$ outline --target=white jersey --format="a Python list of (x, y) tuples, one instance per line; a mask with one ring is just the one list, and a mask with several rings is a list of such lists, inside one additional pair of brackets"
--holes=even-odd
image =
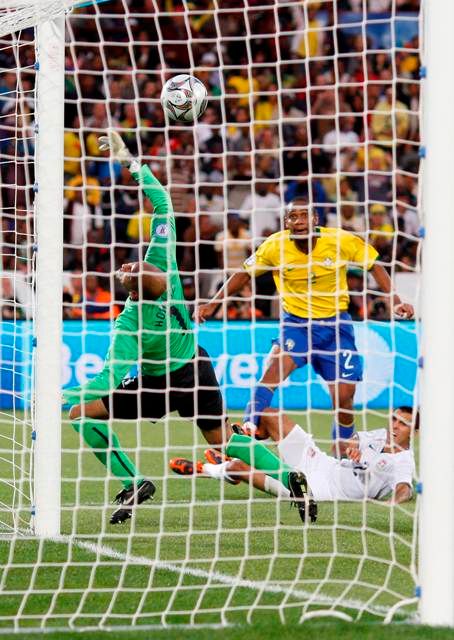
[(415, 463), (413, 451), (409, 449), (396, 453), (382, 453), (386, 442), (387, 429), (359, 432), (358, 435), (361, 458), (359, 464), (349, 460), (340, 460), (321, 451), (310, 436), (300, 426), (296, 426), (279, 444), (279, 450), (285, 462), (296, 469), (303, 471), (307, 477), (308, 483), (316, 500), (358, 500), (366, 498), (379, 499), (392, 492), (398, 484), (403, 483), (411, 486), (415, 470)]

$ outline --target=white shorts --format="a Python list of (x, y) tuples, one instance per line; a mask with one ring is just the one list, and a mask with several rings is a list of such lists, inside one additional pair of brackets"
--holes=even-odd
[(303, 472), (306, 476), (310, 488), (316, 501), (324, 501), (343, 500), (347, 499), (339, 485), (339, 461), (320, 450), (311, 436), (296, 424), (291, 432), (279, 443), (278, 448), (282, 459), (290, 466)]

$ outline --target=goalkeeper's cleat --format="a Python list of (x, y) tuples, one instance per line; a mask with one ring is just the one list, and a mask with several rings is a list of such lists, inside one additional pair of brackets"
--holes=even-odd
[(301, 519), (303, 523), (306, 521), (306, 516), (308, 515), (311, 522), (316, 522), (318, 509), (315, 500), (312, 498), (310, 490), (308, 488), (306, 476), (301, 472), (290, 472), (288, 478), (289, 484), (289, 488), (293, 503), (298, 510)]
[(121, 505), (112, 515), (110, 519), (110, 524), (120, 524), (132, 517), (133, 508), (149, 499), (152, 499), (156, 490), (155, 485), (149, 480), (143, 480), (138, 486), (134, 485), (129, 489), (124, 489), (118, 493), (115, 498), (114, 502)]
[(194, 465), (194, 462), (190, 460), (183, 458), (174, 458), (169, 461), (169, 466), (172, 471), (180, 475), (204, 475), (203, 468), (203, 463), (198, 460)]

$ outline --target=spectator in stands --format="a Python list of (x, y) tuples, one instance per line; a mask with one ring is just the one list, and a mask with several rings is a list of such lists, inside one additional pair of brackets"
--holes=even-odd
[(126, 234), (130, 242), (140, 246), (138, 250), (139, 257), (137, 259), (141, 260), (142, 250), (147, 247), (150, 241), (151, 224), (153, 209), (152, 203), (148, 198), (144, 198), (139, 209), (135, 211), (128, 223)]
[(395, 258), (394, 247), (394, 229), (389, 217), (386, 206), (377, 203), (372, 205), (369, 210), (369, 229), (366, 241), (374, 246), (379, 253), (381, 261), (386, 264), (390, 265)]
[(219, 268), (227, 272), (234, 272), (239, 270), (247, 258), (253, 252), (250, 234), (246, 228), (238, 213), (229, 213), (227, 216), (227, 227), (226, 231), (221, 231), (217, 233), (215, 238), (216, 242), (215, 246), (215, 250), (217, 254)]
[(327, 226), (334, 227), (340, 227), (345, 230), (354, 233), (363, 234), (365, 230), (365, 223), (364, 216), (360, 215), (355, 205), (345, 203), (340, 205), (339, 213), (329, 213), (327, 216)]
[[(80, 173), (67, 182), (65, 214), (65, 241), (70, 243), (73, 246), (79, 246), (86, 245), (88, 241), (102, 245), (104, 224), (101, 213), (101, 192), (99, 188), (99, 181), (93, 177), (86, 171), (83, 177)], [(84, 192), (83, 185), (89, 185), (91, 186)]]
[(113, 303), (111, 295), (109, 291), (101, 286), (97, 275), (92, 274), (88, 274), (85, 279), (85, 289), (82, 301), (83, 314), (87, 319), (96, 320), (100, 319), (109, 320), (115, 319), (120, 313), (119, 307)]
[(218, 115), (214, 107), (208, 106), (208, 107), (199, 122), (195, 126), (195, 132), (197, 137), (199, 148), (203, 152), (206, 148), (206, 144), (209, 139), (213, 136), (214, 125), (218, 124)]
[(408, 107), (401, 101), (393, 98), (393, 87), (388, 87), (378, 101), (374, 107), (371, 123), (371, 140), (382, 142), (391, 142), (396, 135), (399, 140), (407, 140), (410, 122)]
[[(354, 128), (355, 124), (355, 120), (354, 116), (341, 116), (338, 121), (338, 125), (331, 130), (327, 132), (323, 138), (323, 151), (331, 156), (332, 160), (332, 168), (337, 171), (342, 170), (348, 170), (352, 159), (358, 150), (359, 137)], [(340, 162), (337, 163), (338, 153)]]
[(257, 79), (253, 78), (250, 80), (247, 60), (242, 60), (240, 68), (231, 74), (227, 82), (227, 89), (228, 91), (232, 90), (234, 93), (239, 94), (239, 105), (246, 106), (249, 104), (249, 94), (257, 92), (259, 87)]
[[(260, 307), (256, 303), (256, 296), (252, 293), (252, 289), (250, 283), (247, 283), (235, 296), (235, 297), (219, 308), (214, 317), (216, 319), (221, 320), (225, 318), (228, 320), (255, 320), (264, 318), (264, 314)], [(219, 283), (217, 288), (221, 287), (223, 283)]]
[(19, 300), (15, 293), (11, 278), (6, 275), (3, 275), (0, 280), (0, 297), (1, 319), (4, 320), (19, 320), (24, 318), (25, 316)]
[(197, 218), (197, 226), (195, 217), (192, 218), (191, 223), (183, 235), (183, 240), (185, 243), (185, 249), (182, 261), (182, 270), (188, 272), (194, 272), (198, 280), (197, 298), (207, 298), (212, 294), (215, 281), (220, 275), (214, 268), (217, 264), (217, 260), (216, 253), (214, 249), (216, 235), (219, 229), (211, 220), (209, 215), (201, 214)]
[(356, 269), (352, 268), (347, 270), (347, 285), (350, 298), (348, 312), (351, 316), (353, 320), (364, 320), (368, 318), (369, 314), (367, 292), (367, 282), (368, 274), (361, 269)]
[(398, 195), (396, 205), (397, 223), (399, 231), (404, 233), (408, 236), (418, 237), (421, 225), (421, 222), (415, 207), (410, 206), (410, 198), (407, 194)]
[(97, 141), (99, 136), (110, 126), (115, 128), (119, 124), (114, 120), (109, 122), (107, 115), (106, 105), (105, 101), (94, 103), (91, 116), (86, 119), (85, 127), (89, 130), (86, 140), (86, 151), (89, 157), (96, 157), (100, 155), (99, 146)]
[[(80, 161), (82, 154), (80, 136), (80, 127), (79, 118), (75, 118), (74, 121), (66, 122), (68, 128), (65, 128), (64, 137), (64, 166), (65, 182), (75, 176), (81, 174), (81, 161)], [(73, 130), (69, 130), (71, 126)]]
[(280, 216), (282, 207), (281, 200), (278, 195), (274, 192), (275, 187), (273, 183), (268, 183), (256, 182), (254, 192), (246, 196), (240, 207), (241, 216), (248, 221), (251, 234), (255, 245), (262, 239), (275, 232), (280, 224)]
[[(128, 260), (141, 233), (148, 238), (148, 220), (130, 216), (140, 209), (136, 190), (129, 173), (97, 153), (96, 132), (118, 122), (128, 129), (129, 146), (148, 158), (153, 157), (153, 171), (170, 186), (177, 216), (177, 239), (190, 244), (178, 247), (178, 259), (202, 276), (193, 283), (204, 295), (223, 274), (215, 270), (230, 268), (219, 248), (237, 222), (225, 213), (240, 210), (254, 243), (277, 229), (282, 203), (277, 187), (281, 179), (286, 201), (303, 194), (315, 204), (321, 224), (336, 225), (361, 234), (366, 228), (386, 262), (397, 261), (396, 268), (417, 270), (419, 257), (417, 200), (419, 157), (419, 39), (410, 19), (402, 32), (396, 21), (396, 38), (403, 38), (395, 52), (389, 49), (382, 34), (372, 28), (365, 34), (355, 27), (347, 28), (345, 12), (355, 11), (362, 21), (363, 0), (338, 0), (334, 13), (333, 2), (282, 3), (278, 11), (223, 12), (220, 24), (216, 25), (208, 3), (186, 23), (180, 14), (162, 24), (164, 38), (182, 45), (156, 47), (154, 5), (150, 0), (130, 3), (130, 32), (126, 32), (122, 19), (102, 18), (103, 40), (98, 39), (99, 24), (93, 18), (73, 21), (74, 36), (92, 44), (66, 51), (65, 180), (65, 268), (111, 273)], [(18, 75), (4, 72), (0, 77), (0, 149), (6, 160), (0, 164), (2, 210), (2, 267), (25, 270), (30, 254), (32, 228), (28, 215), (32, 194), (22, 185), (34, 183), (26, 137), (32, 123), (29, 99), (25, 98), (23, 132), (18, 132), (14, 98)], [(193, 127), (170, 126), (167, 130), (159, 99), (163, 79), (173, 75), (172, 67), (188, 68), (191, 61), (209, 89), (210, 103), (200, 122)], [(259, 307), (269, 316), (274, 284), (257, 280)], [(367, 10), (382, 12), (383, 25), (390, 21), (390, 0), (367, 0)], [(419, 10), (419, 0), (395, 0), (399, 15)], [(388, 311), (382, 299), (368, 297), (370, 313), (385, 317)], [(15, 68), (16, 64), (4, 48), (0, 55), (3, 68)], [(33, 95), (33, 79), (21, 77), (26, 94)], [(220, 30), (225, 37), (221, 48), (215, 50), (212, 45)], [(249, 20), (252, 38), (245, 47), (245, 19)], [(121, 3), (113, 3), (119, 18), (125, 10)], [(124, 45), (132, 33), (135, 43), (132, 50)], [(17, 130), (17, 149), (11, 141), (11, 131)], [(124, 295), (117, 283), (116, 300)], [(196, 37), (188, 38), (187, 23)], [(139, 20), (133, 16), (139, 7), (142, 12)], [(17, 152), (20, 162), (8, 161)], [(178, 2), (168, 6), (176, 11)], [(195, 217), (197, 206), (203, 214)]]
[(255, 109), (254, 118), (256, 123), (255, 130), (258, 131), (265, 126), (270, 120), (277, 121), (279, 116), (278, 105), (278, 88), (276, 84), (272, 82), (267, 89), (268, 93), (259, 95), (255, 103)]

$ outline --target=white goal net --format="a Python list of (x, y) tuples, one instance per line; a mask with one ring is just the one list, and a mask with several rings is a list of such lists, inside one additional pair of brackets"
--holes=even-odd
[[(279, 344), (287, 354), (297, 350), (296, 371), (275, 390), (271, 405), (313, 437), (305, 457), (323, 460), (324, 480), (348, 467), (365, 494), (313, 491), (318, 503), (318, 522), (303, 524), (289, 497), (287, 470), (260, 468), (269, 474), (264, 493), (248, 482), (234, 484), (213, 478), (223, 465), (205, 465), (212, 432), (200, 430), (174, 395), (178, 370), (186, 357), (168, 355), (175, 330), (191, 333), (178, 299), (169, 299), (167, 327), (162, 339), (169, 363), (165, 372), (143, 351), (130, 360), (161, 373), (160, 391), (152, 398), (157, 420), (139, 419), (151, 406), (140, 380), (116, 404), (112, 398), (101, 407), (70, 420), (66, 403), (62, 412), (61, 534), (53, 539), (36, 538), (33, 528), (34, 340), (34, 290), (35, 78), (37, 74), (33, 28), (0, 38), (0, 311), (0, 630), (188, 625), (282, 624), (326, 615), (351, 620), (415, 620), (417, 609), (417, 473), (410, 452), (419, 447), (415, 425), (417, 394), (420, 249), (420, 0), (216, 1), (114, 0), (75, 9), (66, 16), (65, 76), (62, 384), (66, 389), (83, 386), (100, 373), (113, 335), (113, 322), (124, 310), (128, 293), (115, 274), (126, 264), (143, 260), (150, 241), (168, 239), (168, 220), (153, 228), (153, 206), (128, 169), (98, 147), (98, 138), (110, 128), (120, 133), (130, 152), (168, 189), (175, 214), (175, 258), (190, 315), (215, 295), (223, 284), (274, 233), (284, 229), (286, 208), (293, 200), (317, 215), (318, 255), (289, 259), (281, 245), (275, 250), (280, 267), (252, 278), (195, 330), (198, 343), (211, 357), (223, 398), (224, 417), (239, 423), (268, 362), (267, 356), (288, 312), (313, 324), (305, 349), (288, 333)], [(356, 463), (331, 459), (333, 430), (354, 428), (379, 454), (396, 455), (397, 426), (385, 434), (395, 415), (411, 422), (402, 467), (382, 468), (375, 493), (364, 456)], [(209, 91), (208, 109), (193, 126), (167, 120), (160, 105), (162, 83), (181, 72), (197, 76)], [(133, 517), (122, 524), (110, 524), (115, 494), (143, 477), (155, 483), (155, 497), (134, 508)], [(193, 385), (195, 412), (209, 422), (212, 412), (196, 379)], [(206, 477), (178, 475), (170, 460), (187, 459)], [(328, 323), (334, 337), (319, 336), (316, 321), (341, 313), (340, 323)], [(244, 457), (259, 467), (261, 453), (253, 440), (244, 447)], [(414, 496), (397, 504), (390, 498), (397, 485), (405, 485)], [(399, 318), (394, 309), (401, 302), (414, 306), (414, 319)], [(139, 312), (140, 342), (153, 332)], [(290, 460), (284, 449), (268, 443), (265, 450)], [(287, 277), (293, 283), (291, 293), (278, 291)], [(272, 249), (255, 264), (273, 264)], [(325, 298), (320, 309), (312, 302), (321, 291)], [(292, 269), (306, 271), (293, 281)]]

